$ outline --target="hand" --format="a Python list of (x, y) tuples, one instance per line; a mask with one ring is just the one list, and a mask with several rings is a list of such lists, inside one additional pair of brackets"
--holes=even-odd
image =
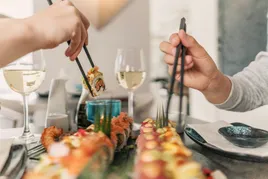
[[(170, 38), (169, 42), (163, 42), (160, 44), (160, 48), (165, 54), (164, 60), (168, 64), (169, 68), (169, 73), (172, 73), (174, 61), (176, 50), (177, 44), (182, 43), (187, 49), (187, 54), (185, 58), (185, 68), (184, 85), (188, 87), (196, 89), (202, 92), (210, 102), (215, 103), (221, 103), (225, 101), (228, 97), (230, 92), (231, 87), (231, 83), (229, 79), (222, 74), (217, 68), (213, 60), (206, 51), (193, 37), (188, 35), (182, 30), (178, 33), (172, 34)], [(180, 56), (177, 68), (176, 80), (180, 80), (181, 60)]]
[(71, 61), (75, 59), (81, 51), (84, 44), (88, 45), (88, 37), (87, 30), (89, 26), (89, 22), (82, 13), (77, 10), (71, 2), (67, 0), (63, 1), (58, 1), (44, 11), (40, 12), (29, 18), (25, 20), (35, 37), (35, 40), (37, 44), (37, 48), (47, 49), (56, 47), (60, 44), (69, 40), (72, 41), (71, 42), (65, 53), (66, 56), (70, 57)]

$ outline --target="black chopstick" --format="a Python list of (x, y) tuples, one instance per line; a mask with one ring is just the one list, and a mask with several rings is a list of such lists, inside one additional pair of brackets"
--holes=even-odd
[[(174, 62), (173, 69), (171, 77), (171, 85), (170, 87), (168, 99), (166, 109), (166, 117), (165, 124), (163, 125), (167, 126), (168, 124), (169, 115), (168, 117), (169, 112), (169, 109), (171, 100), (173, 93), (174, 86), (176, 73), (178, 62), (179, 57), (180, 53), (180, 50), (182, 50), (182, 46), (183, 46), (181, 43), (177, 46), (176, 51)], [(184, 18), (182, 18), (180, 24), (180, 30), (185, 29), (186, 23), (185, 25), (186, 19)], [(184, 69), (184, 66), (181, 65), (181, 68)]]
[(93, 69), (95, 66), (89, 52), (86, 46), (87, 45), (83, 45), (83, 48), (90, 63)]
[[(80, 72), (81, 72), (85, 82), (92, 96), (93, 97), (94, 97), (91, 86), (90, 85), (88, 81), (88, 79), (85, 73), (79, 60), (77, 56), (77, 58), (75, 60), (79, 68)], [(85, 45), (83, 46), (85, 51), (86, 51), (86, 54), (90, 62), (92, 67), (94, 67), (94, 64), (88, 51)], [(53, 4), (52, 0), (47, 0), (48, 4), (51, 5)], [(70, 44), (70, 41), (67, 41), (68, 45)]]
[[(180, 92), (179, 96), (180, 94), (179, 109), (179, 116), (178, 127), (181, 128), (182, 120), (182, 108), (183, 96), (184, 80), (184, 74), (185, 58), (187, 49), (182, 45), (182, 51), (181, 66), (180, 77), (181, 75), (180, 84), (179, 82), (180, 88)], [(186, 33), (186, 25), (185, 23), (184, 30)]]

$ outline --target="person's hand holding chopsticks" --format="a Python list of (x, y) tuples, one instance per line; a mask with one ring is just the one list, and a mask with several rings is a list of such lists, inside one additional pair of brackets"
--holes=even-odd
[(74, 60), (80, 52), (84, 44), (88, 44), (88, 37), (87, 30), (89, 26), (88, 20), (74, 7), (72, 3), (67, 0), (63, 1), (59, 1), (54, 4), (46, 9), (37, 13), (30, 17), (24, 19), (4, 18), (0, 18), (0, 58), (1, 56), (0, 64), (0, 68), (11, 62), (28, 53), (41, 49), (46, 49), (53, 48), (66, 41), (71, 41), (69, 48), (66, 51), (66, 56), (70, 57), (71, 60)]
[[(160, 48), (165, 54), (164, 60), (168, 64), (169, 68), (169, 73), (172, 73), (176, 48), (180, 42), (187, 48), (187, 54), (185, 58), (185, 64), (184, 85), (190, 88), (196, 89), (203, 93), (210, 103), (219, 104), (225, 101), (228, 97), (230, 93), (231, 89), (231, 83), (229, 79), (225, 76), (218, 70), (216, 65), (212, 59), (203, 47), (191, 36), (187, 34), (181, 29), (179, 33), (175, 33), (170, 36), (169, 42), (163, 42), (160, 44)], [(180, 81), (180, 72), (181, 56), (180, 54), (177, 70), (176, 80)]]
[(62, 43), (70, 40), (71, 42), (68, 48), (65, 53), (66, 56), (70, 57), (71, 60), (75, 60), (75, 59), (81, 51), (84, 44), (88, 45), (88, 35), (87, 30), (89, 27), (89, 23), (86, 17), (76, 8), (74, 6), (70, 1), (66, 0), (64, 1), (60, 1), (56, 2), (51, 6), (43, 11), (39, 12), (33, 16), (25, 20), (29, 25), (33, 33), (36, 37), (35, 41), (38, 43), (37, 47), (45, 49), (49, 48), (53, 48), (57, 46)]

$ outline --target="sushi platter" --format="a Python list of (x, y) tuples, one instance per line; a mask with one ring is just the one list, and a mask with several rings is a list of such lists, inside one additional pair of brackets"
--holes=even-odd
[(119, 116), (111, 118), (109, 115), (102, 116), (86, 129), (80, 129), (74, 133), (63, 133), (63, 130), (54, 126), (44, 129), (42, 134), (41, 141), (47, 152), (40, 157), (40, 160), (34, 168), (26, 172), (24, 176), (25, 179), (38, 179), (49, 178), (53, 179), (72, 178), (110, 178), (117, 179), (115, 178), (153, 179), (225, 179), (224, 175), (215, 176), (215, 172), (205, 169), (197, 162), (191, 159), (192, 152), (185, 147), (180, 137), (176, 132), (175, 128), (175, 124), (169, 121), (167, 123), (155, 120), (149, 118), (143, 121), (140, 130), (140, 134), (135, 140), (131, 135), (133, 123), (132, 118), (127, 116), (127, 114), (122, 112)]

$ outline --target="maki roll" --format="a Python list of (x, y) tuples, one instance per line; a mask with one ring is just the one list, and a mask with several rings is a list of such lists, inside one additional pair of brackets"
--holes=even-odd
[[(91, 97), (95, 97), (98, 96), (106, 89), (103, 77), (103, 73), (99, 72), (99, 68), (95, 66), (95, 67), (90, 69), (87, 74), (87, 77), (92, 90), (93, 96)], [(88, 88), (83, 78), (83, 84), (84, 88), (88, 90)]]
[(100, 121), (94, 125), (89, 126), (86, 130), (80, 129), (74, 133), (65, 135), (62, 130), (55, 127), (46, 128), (42, 135), (42, 142), (48, 152), (47, 154), (43, 155), (41, 160), (34, 170), (26, 173), (25, 177), (26, 179), (37, 178), (47, 178), (51, 179), (66, 178), (75, 178), (80, 175), (81, 171), (83, 173), (97, 174), (96, 176), (101, 176), (104, 172), (109, 164), (113, 161), (115, 150), (121, 150), (126, 144), (131, 130), (132, 120), (125, 113), (121, 113), (120, 115), (112, 120), (107, 118), (98, 120)]
[(60, 140), (60, 139), (63, 134), (63, 129), (58, 128), (54, 126), (50, 126), (52, 127), (45, 128), (43, 132), (42, 133), (41, 138), (41, 142), (43, 146), (44, 146), (47, 150), (49, 146), (54, 143)]
[(163, 159), (162, 161), (162, 155), (160, 150), (149, 150), (141, 152), (136, 161), (135, 167), (134, 171), (135, 170), (134, 178), (139, 179), (160, 179), (165, 178), (167, 177), (165, 169), (166, 163)]
[(116, 151), (120, 151), (127, 143), (127, 137), (125, 133), (125, 131), (122, 127), (118, 126), (112, 124), (111, 126), (112, 128), (111, 133), (113, 133), (116, 137)]
[(159, 127), (154, 120), (147, 118), (142, 124), (140, 130), (140, 134), (138, 137), (136, 142), (137, 146), (137, 152), (135, 169), (135, 178), (162, 179), (170, 179), (174, 178), (183, 179), (194, 179), (192, 178), (204, 179), (205, 177), (201, 169), (201, 165), (196, 162), (191, 160), (191, 151), (185, 147), (179, 135), (177, 134), (173, 124), (171, 123), (164, 127)]
[(126, 136), (126, 138), (129, 138), (131, 134), (132, 126), (133, 121), (132, 118), (128, 117), (126, 114), (126, 113), (121, 112), (119, 116), (112, 119), (111, 125), (112, 124), (114, 126), (119, 126), (123, 128), (125, 132)]

